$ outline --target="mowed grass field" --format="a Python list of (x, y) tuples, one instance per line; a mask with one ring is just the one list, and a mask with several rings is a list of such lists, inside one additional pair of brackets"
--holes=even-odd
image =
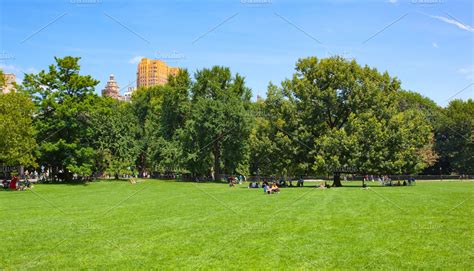
[(86, 185), (36, 185), (32, 191), (16, 192), (0, 191), (0, 269), (12, 270), (23, 269), (147, 269), (154, 268), (177, 269), (400, 269), (445, 269), (474, 270), (474, 224), (473, 211), (474, 181), (419, 182), (412, 187), (372, 187), (365, 189), (350, 186), (355, 183), (345, 183), (346, 187), (322, 190), (308, 187), (300, 188), (284, 188), (280, 194), (265, 195), (261, 189), (248, 189), (244, 185), (231, 188), (224, 184), (208, 183), (184, 183), (169, 181), (148, 180), (134, 185), (124, 181), (106, 181), (90, 183)]

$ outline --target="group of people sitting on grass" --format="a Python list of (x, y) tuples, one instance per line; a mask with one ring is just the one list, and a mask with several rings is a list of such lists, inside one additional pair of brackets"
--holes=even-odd
[(17, 176), (15, 174), (11, 179), (11, 180), (4, 179), (1, 184), (1, 185), (4, 190), (16, 190), (21, 191), (25, 190), (33, 188), (32, 187), (31, 182), (26, 178), (23, 180), (19, 180)]
[(277, 181), (269, 181), (263, 178), (262, 183), (260, 186), (260, 182), (251, 182), (249, 183), (248, 188), (263, 188), (264, 192), (264, 193), (268, 194), (279, 193), (280, 191), (280, 187), (282, 187), (282, 185), (277, 184)]
[(238, 177), (234, 177), (232, 176), (227, 178), (227, 180), (229, 184), (230, 187), (234, 187), (237, 184), (241, 184), (246, 181), (246, 180), (245, 176), (241, 175), (236, 176)]
[(414, 177), (409, 177), (408, 180), (403, 180), (403, 182), (402, 182), (399, 180), (395, 182), (388, 176), (381, 176), (383, 177), (379, 178), (379, 182), (380, 182), (382, 186), (405, 186), (414, 184), (416, 180), (415, 179)]
[(255, 182), (250, 182), (248, 186), (248, 188), (263, 188), (264, 183), (274, 183), (279, 187), (303, 187), (304, 185), (304, 180), (301, 176), (297, 181), (296, 185), (293, 184), (293, 181), (290, 177), (286, 182), (283, 178), (274, 180), (273, 178), (267, 179), (263, 178), (261, 182), (263, 183), (261, 185), (259, 180)]
[(280, 192), (280, 188), (278, 186), (276, 182), (274, 182), (270, 185), (267, 181), (264, 181), (262, 187), (263, 187), (264, 193), (269, 194), (279, 193)]
[(325, 180), (324, 182), (322, 182), (317, 186), (316, 187), (316, 188), (321, 189), (328, 189), (331, 187), (328, 183), (327, 184)]
[(382, 185), (386, 186), (407, 186), (408, 184), (406, 180), (405, 179), (402, 183), (399, 179), (398, 181), (394, 182), (391, 181)]
[[(271, 194), (280, 192), (280, 188), (277, 183), (278, 182), (272, 182), (271, 186), (267, 181), (264, 180), (262, 186), (264, 193)], [(324, 181), (317, 185), (316, 188), (321, 189), (327, 189), (331, 187), (331, 186)], [(251, 183), (249, 186), (249, 188), (258, 188), (258, 184), (256, 183)], [(288, 184), (287, 187), (291, 186), (291, 181), (289, 186)]]

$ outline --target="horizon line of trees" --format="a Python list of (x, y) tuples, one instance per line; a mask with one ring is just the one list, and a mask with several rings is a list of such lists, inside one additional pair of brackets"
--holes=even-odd
[[(55, 58), (55, 63), (37, 74), (27, 74), (15, 93), (0, 95), (0, 162), (6, 165), (21, 165), (37, 168), (42, 166), (52, 171), (51, 177), (57, 180), (87, 179), (105, 175), (117, 177), (135, 172), (185, 173), (194, 177), (207, 176), (218, 179), (224, 174), (296, 176), (316, 174), (333, 175), (336, 184), (340, 186), (340, 174), (349, 167), (362, 174), (474, 174), (474, 100), (452, 100), (445, 109), (420, 94), (401, 89), (401, 82), (388, 74), (340, 57), (322, 58), (310, 57), (298, 60), (292, 77), (283, 81), (279, 86), (269, 83), (266, 99), (251, 102), (252, 94), (241, 75), (232, 73), (228, 67), (216, 66), (199, 70), (192, 76), (184, 69), (175, 76), (170, 76), (167, 85), (137, 89), (129, 103), (95, 95), (94, 91), (99, 82), (90, 76), (80, 74), (79, 57)], [(0, 72), (0, 84), (5, 84)]]

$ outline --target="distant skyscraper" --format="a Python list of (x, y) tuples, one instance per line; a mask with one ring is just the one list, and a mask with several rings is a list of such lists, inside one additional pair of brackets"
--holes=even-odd
[(111, 97), (115, 99), (122, 100), (121, 96), (120, 95), (120, 89), (117, 83), (113, 74), (111, 74), (105, 88), (102, 91), (102, 96), (106, 96)]
[(166, 84), (168, 81), (168, 75), (177, 75), (180, 69), (175, 67), (170, 67), (164, 62), (160, 60), (154, 60), (146, 58), (143, 58), (138, 65), (137, 70), (137, 88), (142, 87), (147, 87)]
[(2, 75), (4, 75), (5, 83), (2, 87), (0, 84), (0, 94), (6, 94), (14, 90), (14, 85), (16, 82), (16, 78), (15, 74), (6, 73)]

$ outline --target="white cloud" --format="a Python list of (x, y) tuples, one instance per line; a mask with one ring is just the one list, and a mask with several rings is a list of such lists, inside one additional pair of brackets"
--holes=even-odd
[(397, 0), (388, 0), (388, 2), (392, 4), (395, 4), (399, 1)]
[(12, 65), (8, 65), (1, 63), (0, 64), (0, 69), (5, 73), (12, 73), (17, 74), (22, 73), (22, 69), (19, 68), (19, 67)]
[(474, 65), (470, 65), (472, 66), (469, 66), (459, 69), (458, 72), (459, 73), (462, 75), (464, 75), (467, 80), (473, 80), (474, 78)]
[(456, 20), (441, 16), (438, 16), (430, 15), (430, 17), (440, 20), (446, 23), (454, 25), (463, 30), (469, 31), (474, 33), (474, 28), (466, 24), (464, 24)]
[(438, 44), (435, 42), (433, 42), (432, 45), (434, 48), (439, 48)]
[(145, 57), (142, 56), (136, 56), (131, 59), (129, 61), (130, 64), (138, 64), (141, 60), (141, 59)]
[(5, 73), (12, 73), (16, 75), (16, 81), (17, 83), (22, 82), (24, 77), (24, 73), (30, 74), (33, 73), (35, 74), (38, 73), (38, 70), (32, 67), (29, 67), (25, 69), (14, 65), (9, 65), (1, 63), (0, 64), (0, 70), (1, 70)]
[(38, 70), (32, 67), (24, 68), (19, 67), (14, 65), (9, 65), (1, 63), (0, 64), (0, 69), (5, 73), (13, 73), (18, 76), (22, 76), (24, 72), (25, 73), (38, 73)]

